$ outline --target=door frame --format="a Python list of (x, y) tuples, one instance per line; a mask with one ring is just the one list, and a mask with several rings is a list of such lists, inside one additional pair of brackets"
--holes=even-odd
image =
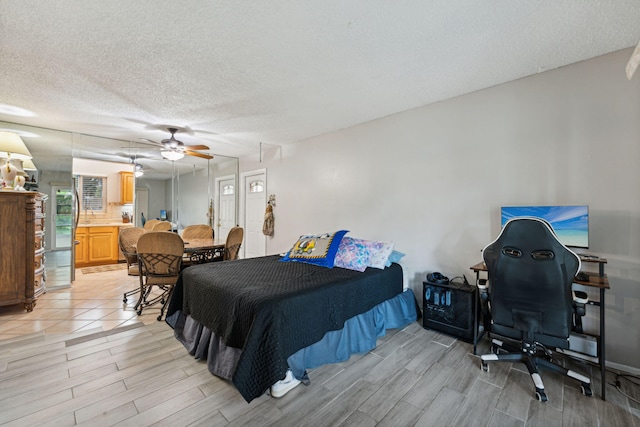
[[(245, 237), (246, 235), (246, 197), (247, 195), (245, 190), (246, 188), (246, 180), (250, 177), (256, 175), (264, 175), (265, 189), (264, 193), (265, 197), (265, 206), (266, 206), (268, 190), (267, 168), (254, 170), (240, 173), (240, 181), (239, 185), (241, 193), (240, 199), (239, 216), (241, 226), (245, 229)], [(242, 244), (240, 254), (242, 258), (244, 258), (245, 252), (245, 245)], [(267, 244), (265, 239), (264, 253), (267, 254)]]

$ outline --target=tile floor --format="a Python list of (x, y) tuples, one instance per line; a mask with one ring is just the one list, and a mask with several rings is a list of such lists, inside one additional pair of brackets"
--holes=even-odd
[(69, 279), (71, 275), (71, 250), (57, 250), (55, 251), (47, 251), (45, 257), (45, 263), (47, 284), (47, 288), (50, 289), (69, 286)]
[[(54, 279), (56, 274), (69, 274), (51, 269), (47, 275), (48, 283), (47, 292), (38, 298), (36, 306), (32, 312), (26, 312), (22, 305), (0, 306), (0, 340), (31, 334), (66, 334), (79, 331), (98, 330), (109, 330), (117, 327), (140, 322), (147, 324), (155, 322), (160, 310), (160, 304), (146, 309), (141, 316), (137, 315), (133, 308), (136, 302), (137, 295), (129, 298), (126, 304), (123, 303), (123, 293), (139, 286), (138, 276), (128, 276), (126, 269), (97, 273), (83, 274), (81, 269), (76, 269), (76, 279), (72, 286), (48, 286), (52, 283), (62, 284), (65, 280)], [(47, 254), (48, 261), (52, 258)]]
[[(545, 373), (545, 380), (555, 399), (543, 406), (532, 398), (531, 383), (521, 365), (496, 364), (489, 373), (480, 371), (477, 357), (470, 353), (472, 346), (414, 324), (381, 339), (377, 349), (365, 355), (358, 355), (343, 363), (323, 366), (311, 372), (313, 387), (298, 387), (281, 399), (259, 398), (249, 407), (232, 385), (209, 374), (202, 363), (197, 363), (173, 337), (167, 325), (156, 320), (160, 307), (151, 307), (138, 317), (133, 309), (135, 298), (122, 303), (122, 294), (138, 286), (138, 278), (122, 270), (85, 274), (77, 270), (74, 286), (53, 288), (40, 297), (33, 312), (27, 313), (20, 305), (0, 307), (0, 341), (0, 357), (0, 375), (5, 397), (0, 397), (0, 415), (0, 424), (35, 425), (31, 418), (42, 416), (53, 425), (75, 425), (87, 411), (87, 400), (98, 418), (118, 417), (124, 425), (184, 425), (189, 416), (199, 425), (303, 425), (305, 420), (313, 419), (311, 425), (554, 425), (640, 426), (637, 407), (610, 386), (606, 403), (598, 398), (599, 384), (594, 386), (595, 398), (585, 399), (570, 380), (565, 386), (563, 377), (551, 373)], [(45, 351), (60, 354), (74, 353), (73, 357), (64, 356), (56, 367), (49, 363), (49, 357), (35, 358), (39, 342), (56, 342), (64, 339), (71, 346)], [(159, 366), (139, 355), (139, 345), (161, 347), (167, 356)], [(140, 384), (140, 376), (151, 377), (152, 371), (182, 374), (174, 380)], [(94, 333), (141, 323), (149, 325), (106, 337)], [(80, 374), (80, 381), (69, 373), (86, 369), (108, 369), (110, 373), (94, 377)], [(149, 337), (134, 344), (120, 342), (120, 337), (143, 334)], [(152, 395), (158, 404), (145, 410), (136, 406)], [(14, 356), (24, 343), (32, 357), (22, 362), (23, 355)], [(76, 394), (74, 388), (88, 386), (95, 389)], [(69, 399), (56, 402), (50, 400), (64, 395)], [(63, 380), (52, 379), (54, 368)], [(77, 333), (80, 341), (68, 338), (70, 333)], [(90, 421), (87, 425), (107, 425), (103, 418), (102, 423)], [(29, 372), (16, 376), (27, 365)], [(120, 387), (115, 395), (110, 387)], [(34, 335), (34, 340), (19, 338)], [(78, 350), (91, 361), (83, 360)], [(382, 416), (379, 407), (389, 412)], [(45, 369), (50, 377), (42, 377)], [(12, 400), (20, 403), (10, 407)]]

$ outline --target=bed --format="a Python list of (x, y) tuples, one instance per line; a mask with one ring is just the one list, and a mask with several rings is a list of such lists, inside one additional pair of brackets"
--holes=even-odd
[(384, 334), (385, 329), (403, 327), (416, 319), (416, 302), (411, 290), (403, 291), (403, 268), (395, 263), (383, 269), (367, 268), (363, 273), (337, 267), (331, 268), (296, 262), (281, 262), (281, 256), (263, 257), (191, 266), (181, 273), (169, 303), (167, 321), (174, 329), (174, 334), (196, 358), (205, 359), (212, 374), (231, 380), (247, 402), (261, 396), (290, 369), (298, 379), (305, 376), (306, 370), (320, 364), (343, 360), (354, 352), (363, 352), (375, 347), (375, 339)]

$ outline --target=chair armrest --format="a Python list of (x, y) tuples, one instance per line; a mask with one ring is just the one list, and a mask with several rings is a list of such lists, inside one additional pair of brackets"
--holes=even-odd
[(488, 298), (488, 288), (487, 279), (478, 279), (477, 284), (481, 299), (486, 301)]
[(488, 331), (490, 327), (490, 318), (489, 309), (488, 280), (486, 279), (478, 279), (476, 284), (477, 284), (480, 299), (479, 303), (482, 315), (483, 324), (485, 331)]
[(575, 306), (575, 312), (576, 316), (575, 321), (575, 328), (577, 332), (582, 333), (582, 324), (580, 318), (586, 314), (586, 305), (588, 302), (588, 296), (586, 292), (572, 290), (574, 306)]
[(573, 290), (572, 292), (573, 296), (573, 301), (578, 304), (587, 304), (589, 300), (588, 301), (588, 296), (586, 292)]

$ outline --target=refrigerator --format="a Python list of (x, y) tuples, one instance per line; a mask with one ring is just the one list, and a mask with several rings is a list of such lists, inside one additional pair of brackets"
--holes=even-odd
[(75, 270), (76, 252), (77, 246), (79, 242), (76, 237), (76, 234), (79, 220), (80, 210), (80, 202), (78, 194), (77, 180), (75, 175), (72, 180), (73, 196), (74, 200), (73, 207), (73, 219), (74, 217), (72, 232), (71, 257), (71, 282), (75, 281)]

